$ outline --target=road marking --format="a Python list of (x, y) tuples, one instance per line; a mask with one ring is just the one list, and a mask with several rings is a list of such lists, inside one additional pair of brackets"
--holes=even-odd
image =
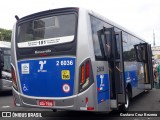
[(0, 108), (10, 108), (12, 106), (3, 106)]

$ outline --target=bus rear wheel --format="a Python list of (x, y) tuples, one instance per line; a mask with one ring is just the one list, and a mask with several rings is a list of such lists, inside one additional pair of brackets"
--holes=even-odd
[(52, 109), (53, 112), (57, 112), (57, 109)]

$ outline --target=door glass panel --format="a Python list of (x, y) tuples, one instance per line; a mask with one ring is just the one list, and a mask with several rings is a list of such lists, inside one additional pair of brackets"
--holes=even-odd
[(121, 67), (121, 63), (120, 62), (116, 62), (116, 73), (115, 73), (117, 77), (116, 76), (117, 80), (117, 83), (116, 83), (118, 87), (117, 88), (117, 93), (122, 93), (122, 82), (121, 71), (122, 73)]
[(116, 58), (116, 59), (120, 59), (120, 40), (119, 35), (115, 35), (116, 43), (116, 47), (115, 45), (116, 53), (115, 51), (116, 56), (115, 54)]

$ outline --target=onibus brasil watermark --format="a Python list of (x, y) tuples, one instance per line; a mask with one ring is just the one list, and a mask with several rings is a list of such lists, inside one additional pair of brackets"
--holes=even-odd
[(37, 117), (42, 117), (42, 116), (41, 112), (1, 112), (1, 117), (9, 117), (20, 118), (29, 117), (31, 118), (34, 117), (32, 118)]

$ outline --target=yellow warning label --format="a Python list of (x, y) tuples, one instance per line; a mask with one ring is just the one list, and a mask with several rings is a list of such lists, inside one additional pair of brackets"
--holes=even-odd
[(69, 80), (70, 78), (70, 71), (68, 70), (62, 70), (61, 73), (62, 79), (65, 80)]

